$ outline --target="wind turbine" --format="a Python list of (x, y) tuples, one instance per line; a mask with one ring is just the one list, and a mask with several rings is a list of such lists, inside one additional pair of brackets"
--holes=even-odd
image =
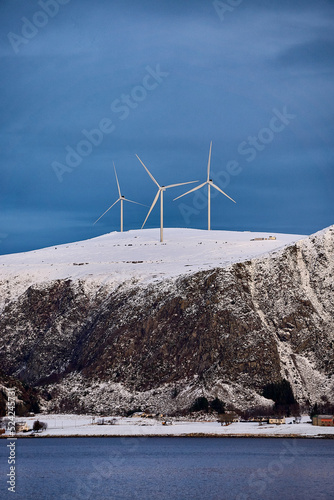
[(159, 184), (138, 156), (137, 154), (136, 156), (147, 172), (153, 181), (158, 187), (158, 191), (155, 197), (147, 215), (143, 224), (142, 227), (143, 228), (147, 220), (157, 201), (160, 195), (160, 242), (163, 242), (163, 194), (166, 189), (187, 184), (197, 182), (199, 181), (192, 181), (164, 186), (160, 186)]
[(94, 226), (114, 205), (116, 205), (120, 200), (121, 204), (121, 208), (120, 213), (121, 211), (120, 225), (120, 229), (122, 233), (123, 231), (123, 202), (126, 201), (136, 204), (144, 206), (147, 206), (142, 204), (125, 198), (121, 193), (120, 187), (117, 175), (115, 166), (113, 161), (113, 165), (117, 184), (118, 189), (119, 197), (99, 218), (94, 222)]
[(211, 230), (211, 186), (213, 187), (223, 194), (228, 198), (236, 204), (235, 200), (234, 200), (213, 183), (212, 179), (210, 179), (210, 166), (211, 158), (212, 142), (211, 140), (210, 146), (208, 163), (207, 172), (207, 178), (206, 182), (203, 183), (198, 186), (179, 196), (172, 201), (174, 201), (201, 188), (207, 184), (208, 188), (208, 230)]

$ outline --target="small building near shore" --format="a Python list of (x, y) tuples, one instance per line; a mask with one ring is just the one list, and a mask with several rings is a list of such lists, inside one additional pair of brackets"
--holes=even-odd
[(269, 420), (269, 424), (277, 424), (275, 425), (285, 424), (286, 422), (285, 417), (272, 416), (274, 417), (269, 417), (268, 422)]
[(332, 415), (316, 415), (312, 417), (312, 424), (318, 426), (334, 426), (334, 416)]
[(18, 432), (25, 432), (29, 431), (29, 428), (26, 422), (24, 421), (20, 421), (15, 423), (15, 431)]
[(252, 417), (248, 419), (250, 422), (254, 422), (262, 424), (263, 423), (268, 423), (268, 421), (269, 417), (263, 416), (265, 417), (259, 416), (255, 416), (257, 417)]
[(269, 236), (268, 238), (262, 237), (257, 237), (250, 240), (251, 241), (257, 241), (272, 240), (276, 240), (276, 236)]

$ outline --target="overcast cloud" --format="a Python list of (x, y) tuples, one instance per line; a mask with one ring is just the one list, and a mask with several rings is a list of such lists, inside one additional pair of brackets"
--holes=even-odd
[[(112, 165), (114, 160), (125, 197), (150, 205), (155, 194), (155, 186), (135, 156), (139, 156), (161, 184), (205, 179), (209, 146), (212, 139), (212, 174), (218, 185), (237, 201), (236, 205), (220, 194), (212, 202), (212, 229), (256, 230), (309, 234), (333, 223), (333, 140), (334, 6), (332, 1), (262, 1), (258, 0), (217, 2), (203, 1), (136, 1), (39, 0), (2, 0), (0, 4), (0, 55), (1, 59), (0, 102), (1, 187), (0, 192), (0, 253), (16, 252), (88, 238), (119, 229), (119, 206), (112, 210), (93, 227), (93, 222), (118, 196)], [(165, 226), (206, 228), (206, 193), (172, 202), (173, 198), (183, 192), (182, 187), (166, 193)], [(128, 204), (125, 208), (125, 229), (139, 229), (146, 215), (146, 208)], [(158, 227), (160, 214), (156, 207), (148, 220), (147, 227)]]

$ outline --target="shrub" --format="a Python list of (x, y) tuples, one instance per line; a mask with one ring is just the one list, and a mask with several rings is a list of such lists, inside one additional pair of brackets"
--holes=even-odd
[(211, 400), (210, 406), (212, 410), (217, 412), (219, 414), (224, 414), (225, 412), (225, 405), (220, 399), (216, 397), (212, 402)]
[(208, 401), (206, 397), (198, 397), (194, 402), (190, 408), (190, 412), (197, 412), (201, 411), (208, 412), (209, 406), (209, 405)]
[(268, 399), (271, 399), (275, 402), (274, 409), (275, 412), (280, 415), (286, 414), (288, 417), (290, 414), (290, 407), (297, 405), (290, 383), (285, 379), (280, 382), (267, 384), (263, 389), (263, 396)]
[(272, 399), (276, 405), (290, 405), (296, 403), (290, 383), (284, 378), (281, 382), (268, 384), (263, 388), (263, 396), (268, 399)]
[(33, 431), (37, 432), (41, 430), (41, 431), (47, 429), (47, 423), (43, 422), (40, 422), (39, 420), (35, 420), (33, 426)]
[(255, 406), (257, 407), (248, 408), (245, 410), (241, 411), (241, 416), (244, 420), (248, 420), (257, 417), (264, 417), (272, 415), (273, 411), (273, 407), (271, 406)]
[(129, 417), (133, 415), (135, 413), (142, 412), (142, 409), (140, 407), (136, 407), (136, 408), (126, 411), (126, 416)]
[(316, 402), (309, 410), (309, 415), (311, 418), (316, 415), (319, 414), (334, 414), (334, 404), (326, 401), (325, 403)]

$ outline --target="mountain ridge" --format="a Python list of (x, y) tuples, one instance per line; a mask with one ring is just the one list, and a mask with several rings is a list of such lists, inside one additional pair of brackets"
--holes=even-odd
[[(257, 255), (250, 259), (187, 273), (169, 272), (161, 278), (153, 271), (145, 281), (132, 274), (126, 284), (121, 280), (96, 280), (82, 276), (40, 282), (26, 287), (23, 292), (6, 300), (0, 319), (1, 342), (0, 360), (5, 372), (39, 389), (49, 401), (44, 403), (46, 409), (53, 411), (81, 411), (122, 413), (138, 406), (165, 412), (186, 410), (197, 396), (218, 397), (235, 408), (272, 404), (262, 396), (263, 385), (286, 378), (291, 384), (298, 402), (312, 403), (321, 399), (334, 400), (333, 367), (334, 319), (332, 310), (334, 258), (334, 230), (332, 226), (306, 238), (290, 237), (290, 245), (276, 241), (276, 250), (266, 253), (272, 241), (250, 242), (244, 247), (243, 258), (254, 251), (253, 243), (258, 244)], [(230, 243), (215, 243), (209, 243), (218, 263), (221, 253)], [(243, 240), (235, 242), (239, 258), (246, 238), (251, 239), (253, 233), (242, 233)], [(131, 261), (131, 268), (138, 266)]]

